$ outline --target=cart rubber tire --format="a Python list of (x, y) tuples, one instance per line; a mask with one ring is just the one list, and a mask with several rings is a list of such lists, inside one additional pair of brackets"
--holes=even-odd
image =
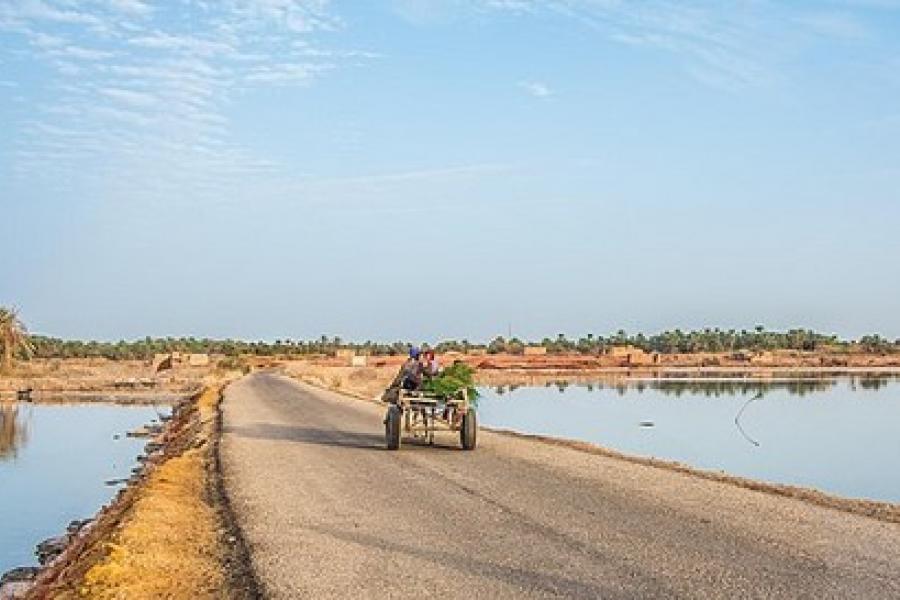
[(474, 450), (477, 442), (477, 417), (474, 409), (469, 409), (463, 416), (460, 431), (460, 439), (461, 445), (464, 450)]
[(401, 410), (396, 406), (390, 406), (385, 417), (385, 436), (386, 446), (388, 450), (399, 450), (401, 443)]

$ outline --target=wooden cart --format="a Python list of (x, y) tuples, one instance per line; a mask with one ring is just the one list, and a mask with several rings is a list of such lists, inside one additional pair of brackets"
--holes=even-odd
[(464, 450), (472, 450), (476, 447), (477, 435), (477, 417), (475, 409), (471, 406), (465, 389), (449, 399), (421, 391), (400, 390), (395, 399), (389, 406), (384, 420), (386, 445), (389, 450), (399, 450), (404, 433), (414, 439), (421, 439), (433, 445), (436, 431), (445, 431), (459, 432), (460, 444)]

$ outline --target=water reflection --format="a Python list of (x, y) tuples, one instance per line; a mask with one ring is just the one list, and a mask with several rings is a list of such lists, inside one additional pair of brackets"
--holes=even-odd
[[(589, 392), (612, 390), (623, 396), (631, 392), (643, 393), (649, 390), (667, 395), (678, 397), (685, 395), (711, 397), (746, 395), (752, 395), (760, 398), (774, 391), (785, 391), (791, 395), (802, 396), (829, 391), (836, 386), (839, 380), (847, 380), (852, 390), (860, 389), (877, 391), (893, 381), (900, 381), (900, 376), (889, 374), (867, 374), (840, 378), (836, 377), (816, 377), (781, 379), (717, 378), (678, 378), (626, 379), (603, 381), (576, 381), (564, 379), (545, 381), (542, 386), (550, 389), (555, 388), (560, 393), (565, 393), (567, 389), (572, 388)], [(514, 383), (493, 386), (493, 392), (498, 395), (503, 395), (533, 384), (527, 383)]]
[(878, 390), (887, 385), (893, 378), (890, 376), (882, 376), (878, 377), (870, 376), (869, 377), (851, 378), (851, 384), (855, 390), (857, 386), (863, 389), (874, 390)]
[(89, 517), (115, 494), (117, 488), (104, 482), (128, 478), (146, 439), (127, 437), (126, 433), (149, 423), (169, 411), (145, 405), (119, 405), (96, 402), (86, 403), (77, 402), (56, 404), (0, 402), (0, 514), (6, 517), (0, 524), (0, 573), (17, 566), (34, 565), (34, 545), (40, 540), (59, 535), (70, 521)]
[(0, 403), (0, 461), (8, 460), (16, 456), (19, 448), (27, 442), (27, 424), (22, 414), (18, 404)]
[(900, 375), (865, 375), (794, 378), (706, 377), (647, 379), (606, 378), (599, 380), (548, 381), (532, 379), (529, 385), (483, 387), (479, 407), (481, 422), (487, 426), (592, 442), (631, 454), (656, 457), (761, 480), (812, 487), (846, 496), (900, 502), (900, 478), (893, 477), (900, 452), (900, 437), (896, 433), (900, 418)]

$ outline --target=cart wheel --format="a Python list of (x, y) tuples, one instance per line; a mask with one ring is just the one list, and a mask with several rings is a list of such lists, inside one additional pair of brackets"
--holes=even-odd
[(401, 413), (400, 408), (395, 405), (389, 407), (384, 421), (385, 425), (385, 434), (386, 446), (388, 450), (399, 450), (401, 443)]
[(477, 418), (475, 410), (470, 408), (463, 416), (460, 431), (460, 439), (463, 450), (471, 450), (475, 449), (477, 440)]

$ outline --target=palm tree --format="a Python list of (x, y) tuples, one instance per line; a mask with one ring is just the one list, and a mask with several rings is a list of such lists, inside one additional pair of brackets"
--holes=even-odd
[(2, 371), (7, 372), (12, 368), (13, 357), (16, 351), (22, 350), (27, 354), (32, 354), (34, 349), (29, 339), (27, 329), (19, 317), (17, 309), (13, 308), (0, 307), (0, 343), (3, 347)]

